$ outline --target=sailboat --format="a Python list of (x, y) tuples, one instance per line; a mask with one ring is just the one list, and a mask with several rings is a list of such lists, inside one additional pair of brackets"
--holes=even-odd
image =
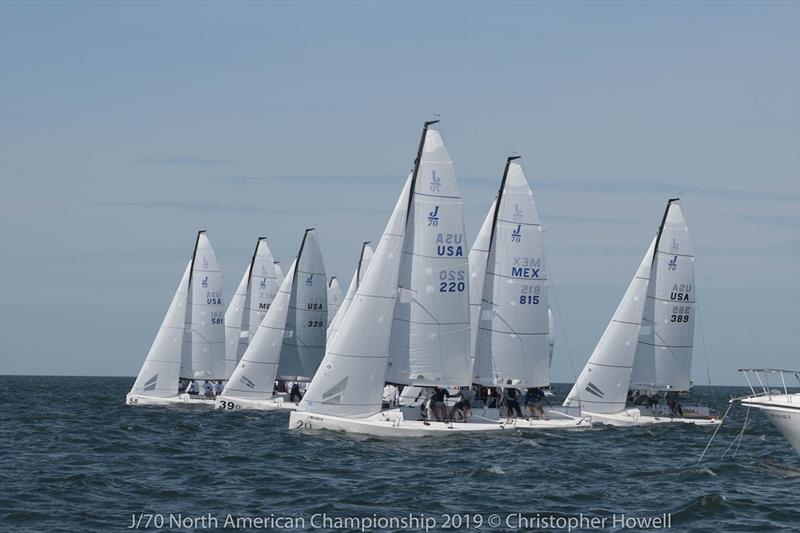
[(278, 290), (280, 284), (274, 266), (274, 260), (265, 237), (259, 237), (251, 260), (246, 269), (234, 296), (229, 303), (225, 316), (225, 335), (226, 343), (225, 352), (226, 378), (229, 378), (258, 329)]
[(356, 268), (344, 299), (335, 317), (331, 318), (327, 331), (327, 342), (330, 343), (333, 338), (338, 332), (341, 322), (354, 298), (357, 290), (365, 274), (374, 253), (368, 240), (362, 244)]
[[(591, 416), (592, 421), (613, 425), (635, 425), (661, 423), (689, 423), (699, 425), (719, 424), (718, 419), (696, 407), (682, 415), (677, 393), (689, 391), (692, 354), (694, 318), (696, 306), (694, 268), (694, 259), (687, 225), (678, 198), (668, 200), (661, 224), (620, 304), (590, 358), (564, 402), (564, 406), (581, 406), (584, 414)], [(668, 409), (654, 405), (627, 405), (630, 389), (644, 391), (638, 398), (648, 400), (663, 392), (673, 406)]]
[(328, 344), (324, 358), (297, 410), (290, 414), (290, 429), (322, 428), (376, 435), (417, 436), (468, 431), (495, 431), (509, 427), (496, 423), (456, 423), (406, 419), (400, 409), (382, 410), (383, 387), (386, 382), (414, 386), (470, 386), (471, 380), (468, 265), (466, 261), (462, 204), (452, 164), (439, 131), (430, 127), (439, 121), (431, 121), (424, 124), (412, 173), (407, 180), (363, 279), (337, 333)]
[[(471, 350), (473, 360), (472, 383), (489, 388), (511, 388), (521, 391), (530, 388), (542, 388), (550, 385), (550, 368), (552, 352), (552, 317), (548, 305), (548, 279), (545, 267), (542, 227), (532, 192), (518, 156), (507, 158), (499, 191), (470, 254), (470, 266), (472, 271), (471, 312), (472, 325)], [(544, 418), (523, 418), (515, 422), (518, 427), (587, 427), (591, 424), (580, 416), (576, 417), (549, 407)], [(473, 419), (496, 421), (502, 417), (497, 407), (473, 408)]]
[(340, 308), (342, 301), (342, 291), (339, 282), (338, 277), (334, 276), (331, 276), (328, 283), (327, 295), (328, 303), (328, 320), (332, 321)]
[(199, 404), (213, 404), (213, 399), (204, 395), (202, 389), (198, 395), (191, 395), (182, 390), (191, 382), (218, 382), (225, 379), (225, 354), (224, 307), (220, 273), (215, 253), (205, 231), (201, 229), (197, 236), (192, 256), (186, 268), (164, 319), (131, 391), (126, 395), (126, 404), (133, 405), (186, 403)]
[[(738, 402), (745, 406), (762, 411), (789, 442), (793, 449), (800, 455), (800, 392), (793, 392), (792, 387), (797, 391), (800, 384), (800, 370), (764, 369), (740, 369), (744, 376), (751, 391), (750, 395), (732, 399), (731, 402)], [(770, 376), (776, 377), (777, 383), (770, 384)]]
[(275, 394), (275, 380), (309, 381), (316, 371), (324, 353), (327, 318), (327, 286), (324, 265), (314, 229), (306, 229), (297, 258), (292, 264), (265, 315), (222, 392), (217, 398), (216, 407), (220, 409), (295, 409), (295, 404), (287, 401), (286, 394)]

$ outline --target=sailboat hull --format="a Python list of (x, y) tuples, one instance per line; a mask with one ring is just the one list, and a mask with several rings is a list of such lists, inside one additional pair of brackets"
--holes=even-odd
[(355, 419), (297, 411), (293, 411), (290, 415), (289, 428), (295, 430), (322, 429), (384, 437), (418, 437), (473, 432), (501, 431), (514, 429), (514, 425), (498, 423), (461, 423), (429, 422), (413, 420), (405, 420), (399, 410), (392, 410), (382, 412), (364, 419)]
[(183, 394), (173, 397), (155, 397), (130, 393), (126, 395), (125, 403), (132, 406), (149, 405), (187, 405), (209, 407), (214, 407), (214, 399), (198, 398), (192, 398), (187, 394)]
[(702, 426), (715, 426), (720, 423), (720, 419), (716, 417), (695, 418), (681, 417), (655, 416), (643, 414), (637, 409), (630, 409), (619, 413), (607, 414), (595, 413), (584, 411), (583, 414), (590, 418), (593, 423), (597, 423), (614, 426), (633, 426), (663, 424), (672, 424), (681, 423)]
[(297, 404), (288, 401), (283, 397), (279, 396), (275, 396), (267, 400), (250, 400), (232, 397), (218, 397), (215, 403), (215, 409), (226, 410), (264, 410), (268, 411), (275, 410), (293, 411), (297, 409)]
[[(467, 418), (466, 424), (495, 424), (510, 425), (517, 429), (587, 429), (591, 427), (591, 418), (582, 416), (574, 417), (561, 412), (548, 410), (545, 415), (550, 418), (534, 418), (530, 417), (510, 418), (501, 415), (500, 410), (496, 408), (480, 407), (473, 407)], [(420, 421), (420, 411), (418, 406), (404, 406), (399, 408), (403, 414), (404, 421)], [(455, 425), (461, 425), (465, 422), (455, 421)]]

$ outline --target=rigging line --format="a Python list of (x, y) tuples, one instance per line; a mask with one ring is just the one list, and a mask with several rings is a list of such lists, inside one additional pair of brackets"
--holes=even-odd
[[(730, 444), (723, 454), (722, 456), (723, 460), (727, 454), (735, 444), (740, 443), (743, 437), (746, 428), (748, 424), (748, 419), (750, 410), (750, 406), (748, 406), (744, 423), (741, 431), (734, 439)], [(734, 453), (734, 457), (738, 449), (738, 444), (735, 452)]]
[(698, 460), (698, 465), (702, 460), (707, 452), (709, 447), (714, 439), (721, 428), (729, 412), (733, 405), (733, 403), (729, 403), (728, 407), (719, 424), (712, 435)]
[(551, 270), (550, 270), (547, 256), (543, 254), (543, 258), (550, 285), (550, 292), (552, 293), (555, 306), (559, 321), (561, 325), (562, 337), (564, 341), (573, 376), (573, 381), (577, 383), (577, 376), (566, 332), (565, 323), (562, 317), (555, 289), (555, 285)]
[(740, 445), (743, 440), (744, 433), (746, 428), (748, 424), (749, 415), (750, 411), (750, 406), (748, 406), (745, 419), (745, 422), (742, 429), (741, 434), (741, 438), (740, 438), (735, 450), (734, 449), (733, 457), (736, 457)]

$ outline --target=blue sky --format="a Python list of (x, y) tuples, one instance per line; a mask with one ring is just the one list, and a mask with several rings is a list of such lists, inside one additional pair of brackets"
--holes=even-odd
[(233, 292), (258, 236), (267, 234), (274, 254), (288, 266), (307, 225), (317, 224), (328, 271), (349, 279), (362, 240), (377, 240), (414, 156), (421, 122), (438, 113), (464, 196), (468, 238), (473, 238), (496, 189), (505, 158), (513, 150), (522, 154), (547, 233), (546, 247), (561, 315), (553, 381), (573, 381), (570, 357), (579, 372), (615, 309), (658, 223), (667, 197), (681, 195), (696, 249), (700, 327), (696, 333), (694, 382), (706, 383), (706, 354), (714, 383), (741, 384), (735, 369), (744, 366), (800, 367), (800, 9), (797, 2), (561, 3), (155, 3), (4, 2), (0, 3), (0, 371), (4, 373), (136, 375), (189, 256), (196, 229), (206, 228), (219, 256), (228, 295)]

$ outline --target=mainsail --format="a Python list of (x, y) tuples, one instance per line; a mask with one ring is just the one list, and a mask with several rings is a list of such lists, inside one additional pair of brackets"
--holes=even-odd
[(545, 269), (542, 229), (532, 191), (517, 157), (510, 157), (507, 161), (496, 203), (492, 225), (489, 250), (486, 264), (476, 342), (476, 355), (472, 381), (485, 386), (509, 386), (523, 388), (548, 385), (550, 363), (547, 276)]
[(342, 301), (342, 291), (339, 282), (338, 277), (332, 275), (329, 280), (327, 292), (328, 320), (332, 322), (340, 308)]
[(564, 406), (578, 406), (587, 411), (604, 414), (618, 413), (624, 410), (630, 381), (648, 288), (650, 272), (656, 242), (654, 238), (614, 315), (593, 352), (590, 358), (564, 402)]
[(637, 347), (634, 369), (631, 381), (633, 386), (684, 391), (689, 390), (691, 386), (690, 376), (693, 347), (695, 304), (694, 258), (688, 229), (678, 199), (669, 199), (656, 240), (657, 250), (650, 268), (650, 280), (642, 324), (642, 330)]
[(178, 391), (179, 370), (181, 363), (184, 331), (185, 326), (189, 279), (192, 265), (191, 260), (186, 268), (166, 314), (153, 342), (143, 365), (131, 390), (131, 394), (137, 394), (156, 397), (172, 397), (177, 395)]
[(188, 300), (185, 319), (186, 327), (184, 331), (180, 377), (187, 379), (221, 380), (226, 378), (225, 365), (225, 342), (224, 319), (225, 310), (222, 292), (221, 276), (217, 262), (216, 256), (205, 231), (199, 231), (192, 260), (188, 286)]
[(325, 338), (328, 321), (327, 314), (327, 287), (325, 270), (321, 252), (315, 236), (314, 228), (306, 230), (296, 262), (293, 274), (288, 315), (287, 314), (282, 350), (277, 375), (281, 380), (309, 381), (314, 375), (325, 352)]
[(274, 298), (280, 284), (274, 268), (274, 262), (265, 237), (259, 237), (251, 261), (247, 268), (234, 296), (229, 305), (225, 315), (225, 328), (226, 346), (225, 353), (226, 375), (229, 376), (244, 353), (262, 321)]
[(280, 261), (274, 261), (274, 267), (276, 275), (276, 277), (280, 285), (282, 283), (285, 276), (280, 265)]
[(362, 281), (373, 255), (373, 249), (369, 246), (369, 242), (364, 242), (361, 249), (357, 266), (343, 302), (336, 315), (330, 322), (327, 332), (327, 337), (326, 342), (330, 343), (339, 330), (342, 321), (355, 296), (358, 287)]
[(423, 386), (442, 385), (449, 386), (471, 384), (468, 261), (467, 257), (462, 203), (452, 162), (438, 131), (426, 128), (423, 133), (413, 174), (407, 210), (405, 236), (399, 275), (398, 300), (394, 310), (386, 381), (390, 383)]

